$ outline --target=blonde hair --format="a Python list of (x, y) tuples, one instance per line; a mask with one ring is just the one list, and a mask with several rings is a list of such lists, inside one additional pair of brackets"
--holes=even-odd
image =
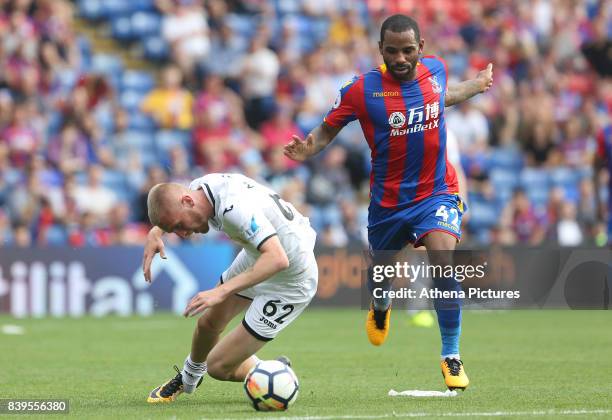
[(179, 191), (184, 188), (182, 185), (174, 183), (160, 183), (162, 184), (157, 184), (150, 189), (147, 199), (147, 206), (148, 216), (151, 224), (158, 227), (161, 223), (161, 218), (179, 204), (178, 200), (174, 200), (172, 199), (176, 191)]

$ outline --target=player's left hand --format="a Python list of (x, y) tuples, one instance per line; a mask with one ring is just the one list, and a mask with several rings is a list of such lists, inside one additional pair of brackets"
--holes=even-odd
[(185, 309), (183, 313), (183, 317), (192, 317), (202, 313), (206, 309), (213, 306), (217, 305), (225, 300), (225, 296), (219, 288), (215, 288), (210, 290), (200, 292), (194, 296)]
[(477, 76), (476, 79), (480, 81), (482, 85), (482, 89), (481, 92), (485, 92), (492, 86), (493, 80), (493, 64), (489, 63), (486, 69), (480, 71)]
[(305, 161), (308, 157), (308, 150), (313, 148), (314, 140), (312, 133), (310, 133), (303, 141), (298, 135), (293, 135), (291, 142), (284, 146), (284, 155), (291, 159), (295, 161), (301, 162)]

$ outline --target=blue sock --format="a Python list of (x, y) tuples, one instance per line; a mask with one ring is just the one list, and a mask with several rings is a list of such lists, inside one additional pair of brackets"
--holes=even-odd
[[(459, 355), (459, 340), (461, 332), (461, 300), (458, 298), (441, 298), (439, 299), (434, 299), (434, 305), (437, 315), (441, 338), (442, 343), (441, 356), (455, 355)], [(461, 291), (460, 283), (453, 278), (440, 278), (434, 280), (434, 287), (441, 291)]]

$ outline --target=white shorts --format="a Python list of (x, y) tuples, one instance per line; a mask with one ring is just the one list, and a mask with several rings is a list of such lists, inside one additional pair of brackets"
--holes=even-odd
[[(318, 281), (318, 269), (314, 253), (302, 254), (300, 264), (295, 264), (264, 281), (250, 288), (241, 291), (236, 295), (252, 301), (246, 312), (242, 324), (256, 338), (263, 341), (270, 341), (282, 330), (295, 320), (308, 305), (316, 293)], [(221, 283), (227, 282), (255, 264), (255, 259), (242, 250), (237, 256), (230, 266), (221, 276)]]

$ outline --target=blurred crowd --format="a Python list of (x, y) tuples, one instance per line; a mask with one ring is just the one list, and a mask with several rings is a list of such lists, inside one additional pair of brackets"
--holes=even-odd
[[(119, 13), (159, 18), (155, 35), (165, 47), (150, 68), (162, 67), (156, 80), (125, 71), (112, 58), (96, 56), (88, 40), (74, 31), (76, 17), (94, 9), (89, 0), (0, 0), (0, 145), (0, 244), (20, 246), (49, 245), (92, 246), (142, 243), (149, 227), (145, 199), (150, 186), (163, 181), (184, 182), (209, 172), (239, 172), (270, 185), (311, 219), (322, 245), (366, 244), (370, 153), (357, 122), (346, 127), (326, 152), (302, 166), (285, 158), (281, 149), (294, 133), (302, 137), (322, 121), (343, 82), (380, 64), (378, 43), (381, 20), (392, 13), (406, 13), (419, 21), (426, 52), (446, 59), (452, 83), (472, 77), (489, 62), (494, 62), (495, 83), (488, 93), (446, 110), (447, 126), (457, 136), (469, 190), (461, 192), (471, 209), (465, 217), (463, 246), (545, 244), (567, 246), (605, 243), (605, 228), (600, 219), (605, 212), (607, 172), (593, 172), (592, 163), (598, 133), (611, 122), (612, 96), (610, 41), (612, 33), (612, 4), (605, 1), (538, 0), (532, 1), (440, 0), (429, 2), (378, 0), (355, 1), (295, 0), (140, 0)], [(93, 23), (102, 26), (119, 18), (108, 15)], [(604, 195), (600, 209), (594, 196), (598, 191)], [(143, 39), (132, 38), (130, 45), (144, 44)]]

